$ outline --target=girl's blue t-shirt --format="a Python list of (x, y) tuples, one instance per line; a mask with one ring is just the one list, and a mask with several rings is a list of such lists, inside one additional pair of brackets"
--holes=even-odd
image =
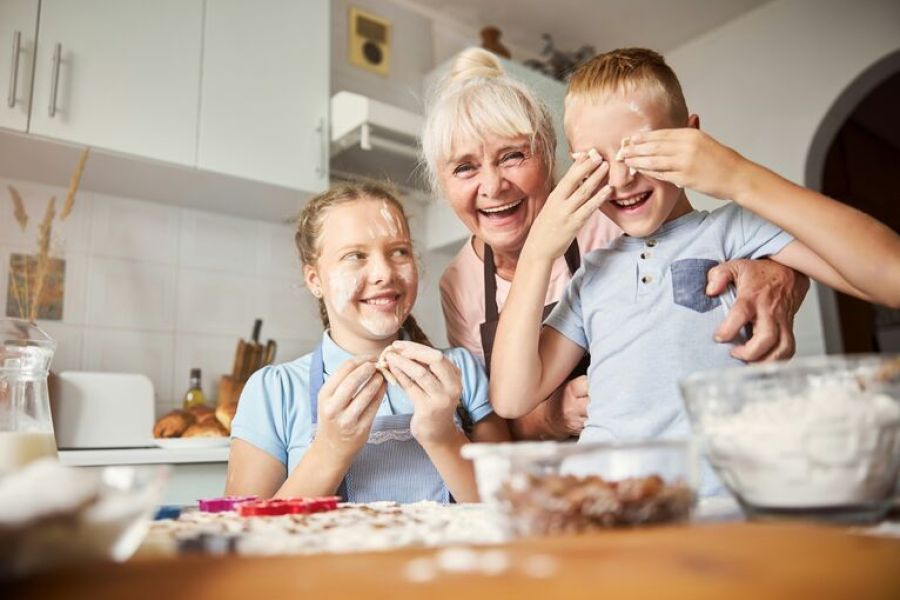
[[(265, 367), (253, 374), (244, 386), (232, 425), (232, 437), (246, 441), (269, 454), (284, 465), (288, 474), (296, 467), (310, 443), (312, 432), (309, 393), (312, 352), (293, 361)], [(441, 350), (461, 370), (462, 394), (460, 401), (472, 421), (477, 423), (493, 412), (488, 399), (488, 380), (482, 365), (468, 350), (461, 348)], [(413, 413), (413, 404), (401, 387), (389, 384), (377, 416)], [(325, 380), (352, 356), (335, 343), (326, 330), (322, 338), (322, 350)]]

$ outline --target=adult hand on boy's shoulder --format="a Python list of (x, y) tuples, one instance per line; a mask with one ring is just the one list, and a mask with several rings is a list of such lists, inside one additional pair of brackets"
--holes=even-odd
[(793, 331), (793, 320), (809, 288), (809, 279), (793, 270), (767, 259), (755, 260), (731, 260), (709, 270), (707, 295), (716, 296), (725, 291), (728, 283), (734, 282), (737, 294), (735, 302), (716, 332), (716, 341), (723, 342), (733, 340), (745, 324), (752, 324), (752, 336), (746, 343), (734, 347), (731, 352), (733, 357), (749, 362), (759, 362), (785, 359), (794, 355), (795, 341)]

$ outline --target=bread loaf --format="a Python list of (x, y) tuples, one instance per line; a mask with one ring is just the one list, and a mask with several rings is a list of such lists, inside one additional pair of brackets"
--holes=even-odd
[(166, 414), (157, 421), (154, 427), (153, 433), (155, 438), (166, 438), (179, 437), (191, 426), (195, 423), (197, 419), (191, 412), (185, 410), (177, 409)]
[(237, 403), (220, 403), (215, 410), (215, 416), (219, 423), (223, 425), (230, 434), (232, 421), (236, 413), (237, 407)]
[(228, 430), (217, 420), (214, 419), (203, 423), (196, 423), (187, 428), (181, 435), (182, 438), (201, 437), (224, 437), (228, 436)]

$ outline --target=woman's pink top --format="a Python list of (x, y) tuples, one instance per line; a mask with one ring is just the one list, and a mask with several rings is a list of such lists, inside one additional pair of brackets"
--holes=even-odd
[[(471, 238), (461, 249), (442, 275), (440, 282), (441, 298), (449, 345), (455, 347), (460, 346), (467, 349), (484, 362), (479, 326), (485, 321), (484, 263), (475, 252)], [(607, 247), (610, 242), (621, 234), (621, 230), (598, 210), (587, 222), (576, 236), (582, 255), (595, 249)], [(544, 305), (557, 301), (571, 278), (565, 259), (561, 256), (554, 262)], [(497, 289), (496, 299), (498, 308), (501, 312), (512, 283), (496, 275)]]

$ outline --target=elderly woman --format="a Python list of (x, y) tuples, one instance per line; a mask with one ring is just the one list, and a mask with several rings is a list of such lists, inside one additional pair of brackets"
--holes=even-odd
[[(433, 191), (445, 198), (472, 235), (441, 277), (441, 297), (450, 345), (466, 347), (489, 367), (498, 317), (509, 290), (523, 244), (535, 219), (553, 188), (553, 160), (557, 142), (548, 110), (528, 88), (505, 75), (497, 58), (482, 49), (471, 49), (460, 54), (431, 97), (422, 138), (423, 156)], [(750, 362), (790, 357), (794, 352), (793, 318), (808, 288), (808, 280), (788, 269), (766, 260), (739, 260), (720, 265), (709, 272), (708, 295), (720, 295), (733, 280), (738, 295), (718, 331), (716, 340), (731, 341), (740, 335), (745, 325), (752, 324), (752, 336), (732, 350), (734, 356)], [(511, 425), (518, 439), (562, 439), (579, 434), (587, 417), (586, 361), (573, 372), (568, 382), (531, 413)], [(589, 219), (561, 260), (554, 265), (545, 300), (547, 314), (580, 264), (580, 255), (605, 246), (621, 233), (599, 210)]]

